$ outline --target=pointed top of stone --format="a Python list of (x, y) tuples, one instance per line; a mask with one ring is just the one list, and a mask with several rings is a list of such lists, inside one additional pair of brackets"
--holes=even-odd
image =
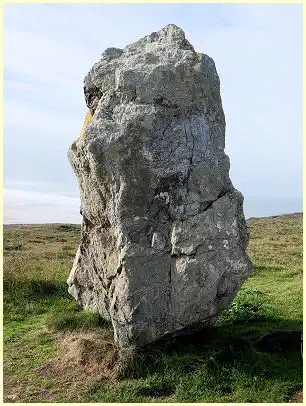
[(174, 33), (181, 36), (185, 37), (185, 33), (184, 32), (181, 28), (174, 24), (168, 24), (159, 31), (160, 32), (164, 32), (168, 34), (172, 34)]
[(169, 47), (182, 49), (195, 51), (193, 47), (186, 38), (183, 30), (174, 24), (168, 24), (160, 30), (156, 32), (152, 32), (152, 33), (142, 38), (133, 44), (129, 45), (124, 49), (129, 52), (135, 49), (145, 46), (149, 44), (161, 46), (169, 46)]
[(109, 48), (107, 48), (102, 54), (102, 58), (108, 60), (118, 59), (122, 54), (123, 52), (123, 50), (119, 48), (111, 47)]

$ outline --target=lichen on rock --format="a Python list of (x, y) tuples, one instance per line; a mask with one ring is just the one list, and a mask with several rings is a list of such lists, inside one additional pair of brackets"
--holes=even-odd
[(81, 241), (68, 281), (69, 291), (84, 308), (94, 310), (113, 323), (115, 339), (120, 346), (143, 345), (175, 331), (213, 324), (221, 310), (228, 306), (251, 271), (251, 263), (246, 253), (248, 234), (243, 213), (243, 197), (233, 186), (229, 177), (229, 159), (224, 152), (225, 140), (225, 121), (220, 94), (220, 82), (213, 60), (205, 54), (196, 53), (180, 28), (172, 24), (145, 37), (123, 49), (108, 48), (84, 79), (85, 100), (92, 115), (91, 124), (87, 125), (81, 142), (73, 142), (68, 155), (79, 182), (81, 198), (81, 210), (83, 217)]
[(86, 114), (79, 138), (78, 138), (77, 142), (78, 148), (83, 141), (83, 137), (85, 137), (86, 133), (86, 131), (88, 127), (92, 122), (92, 115), (90, 110), (88, 110), (87, 114)]

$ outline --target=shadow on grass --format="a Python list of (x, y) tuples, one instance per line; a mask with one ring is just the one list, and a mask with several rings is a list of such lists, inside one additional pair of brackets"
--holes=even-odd
[[(180, 336), (175, 338), (167, 337), (139, 349), (129, 356), (123, 369), (116, 386), (106, 385), (104, 381), (98, 382), (88, 391), (87, 396), (89, 401), (98, 401), (103, 398), (105, 402), (147, 402), (153, 398), (173, 396), (169, 401), (184, 402), (287, 402), (302, 385), (302, 361), (301, 352), (290, 348), (281, 352), (261, 352), (252, 344), (263, 334), (279, 328), (280, 324), (285, 328), (301, 327), (293, 320), (276, 320), (272, 323), (254, 321), (247, 329), (245, 325), (220, 326), (202, 330), (189, 335)], [(250, 326), (253, 330), (250, 340)]]
[(282, 266), (278, 266), (268, 265), (264, 264), (266, 265), (254, 265), (254, 272), (248, 277), (254, 277), (258, 276), (260, 272), (267, 272), (267, 271), (271, 273), (275, 273), (281, 271), (283, 267)]
[[(281, 371), (277, 368), (273, 369), (272, 357), (281, 362), (285, 360), (290, 364), (290, 359), (294, 359), (294, 366), (297, 360), (302, 368), (301, 347), (296, 345), (296, 340), (292, 338), (292, 343), (288, 343), (287, 348), (276, 350), (272, 348), (262, 352), (254, 345), (262, 335), (281, 329), (301, 329), (301, 324), (295, 320), (275, 320), (271, 322), (254, 322), (246, 327), (242, 324), (228, 325), (204, 329), (189, 335), (185, 335), (173, 338), (164, 338), (142, 348), (137, 354), (125, 372), (126, 377), (139, 378), (171, 366), (174, 371), (185, 373), (193, 373), (200, 364), (205, 364), (205, 368), (216, 371), (229, 363), (236, 364), (239, 370), (246, 370), (251, 373), (264, 373), (269, 376), (278, 377), (284, 372), (285, 376), (290, 375), (290, 367), (287, 371)], [(171, 360), (172, 365), (167, 364)]]
[(92, 312), (83, 310), (72, 297), (68, 292), (68, 286), (66, 282), (52, 282), (40, 280), (22, 280), (24, 281), (10, 279), (5, 281), (3, 285), (4, 299), (4, 310), (6, 319), (13, 321), (23, 321), (26, 317), (46, 313), (46, 325), (51, 329), (57, 331), (69, 331), (81, 329), (109, 328), (110, 324), (99, 315)]
[[(109, 401), (120, 401), (119, 391), (120, 385), (127, 385), (133, 379), (144, 379), (146, 383), (134, 389), (134, 396), (149, 394), (151, 389), (153, 394), (165, 391), (175, 393), (175, 401), (181, 402), (218, 401), (232, 401), (239, 392), (240, 402), (288, 401), (297, 389), (302, 388), (302, 361), (301, 352), (290, 348), (285, 351), (274, 353), (258, 351), (252, 343), (262, 334), (257, 334), (261, 330), (267, 332), (279, 327), (277, 319), (274, 323), (269, 323), (269, 327), (263, 323), (252, 323), (256, 332), (251, 340), (245, 337), (242, 332), (237, 332), (235, 327), (224, 326), (202, 330), (187, 336), (160, 340), (141, 349), (130, 361), (121, 377), (118, 389), (114, 388), (113, 394)], [(97, 386), (95, 390), (91, 391), (91, 398), (95, 399), (105, 393), (101, 387)], [(281, 320), (282, 324), (290, 328), (297, 323), (291, 320), (286, 321)]]
[[(3, 293), (4, 323), (8, 327), (10, 322), (24, 323), (29, 316), (36, 316), (59, 311), (65, 309), (69, 312), (71, 307), (76, 308), (76, 306), (70, 298), (67, 289), (67, 284), (64, 282), (52, 282), (40, 280), (17, 280), (12, 278), (3, 280)], [(16, 329), (17, 325), (13, 328)]]
[(28, 299), (32, 301), (39, 301), (43, 299), (50, 298), (65, 298), (69, 297), (67, 283), (65, 282), (52, 282), (40, 280), (26, 280), (7, 279), (3, 281), (3, 289), (4, 295), (8, 296), (10, 300), (19, 299)]

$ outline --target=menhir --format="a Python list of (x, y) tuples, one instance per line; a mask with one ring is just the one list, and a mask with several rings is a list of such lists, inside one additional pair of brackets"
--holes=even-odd
[(229, 178), (229, 159), (224, 152), (225, 136), (225, 121), (220, 94), (220, 83), (213, 60), (206, 55), (196, 52), (180, 28), (171, 24), (122, 49), (108, 48), (85, 77), (84, 84), (85, 99), (89, 110), (81, 136), (71, 145), (68, 155), (79, 182), (81, 195), (81, 211), (83, 218), (81, 241), (68, 282), (69, 291), (83, 308), (91, 309), (112, 322), (115, 340), (121, 347), (143, 345), (175, 331), (203, 327), (216, 321), (218, 314), (231, 303), (241, 285), (251, 271), (251, 263), (246, 253), (248, 234), (243, 213), (243, 196), (233, 186)]

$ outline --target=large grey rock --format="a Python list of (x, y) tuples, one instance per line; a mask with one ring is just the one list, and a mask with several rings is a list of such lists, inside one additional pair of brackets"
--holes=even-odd
[(213, 323), (221, 310), (228, 306), (251, 270), (251, 264), (246, 253), (248, 235), (242, 208), (243, 197), (233, 186), (229, 178), (229, 159), (224, 152), (225, 134), (225, 121), (220, 94), (220, 83), (213, 60), (205, 54), (198, 53), (186, 39), (183, 31), (174, 25), (169, 25), (160, 31), (149, 35), (124, 49), (108, 48), (84, 79), (85, 100), (90, 111), (82, 135), (70, 147), (68, 155), (80, 185), (83, 220), (81, 241), (68, 282), (69, 291), (84, 308), (92, 309), (111, 321), (114, 328), (115, 340), (123, 347), (133, 344), (142, 345), (175, 331)]

